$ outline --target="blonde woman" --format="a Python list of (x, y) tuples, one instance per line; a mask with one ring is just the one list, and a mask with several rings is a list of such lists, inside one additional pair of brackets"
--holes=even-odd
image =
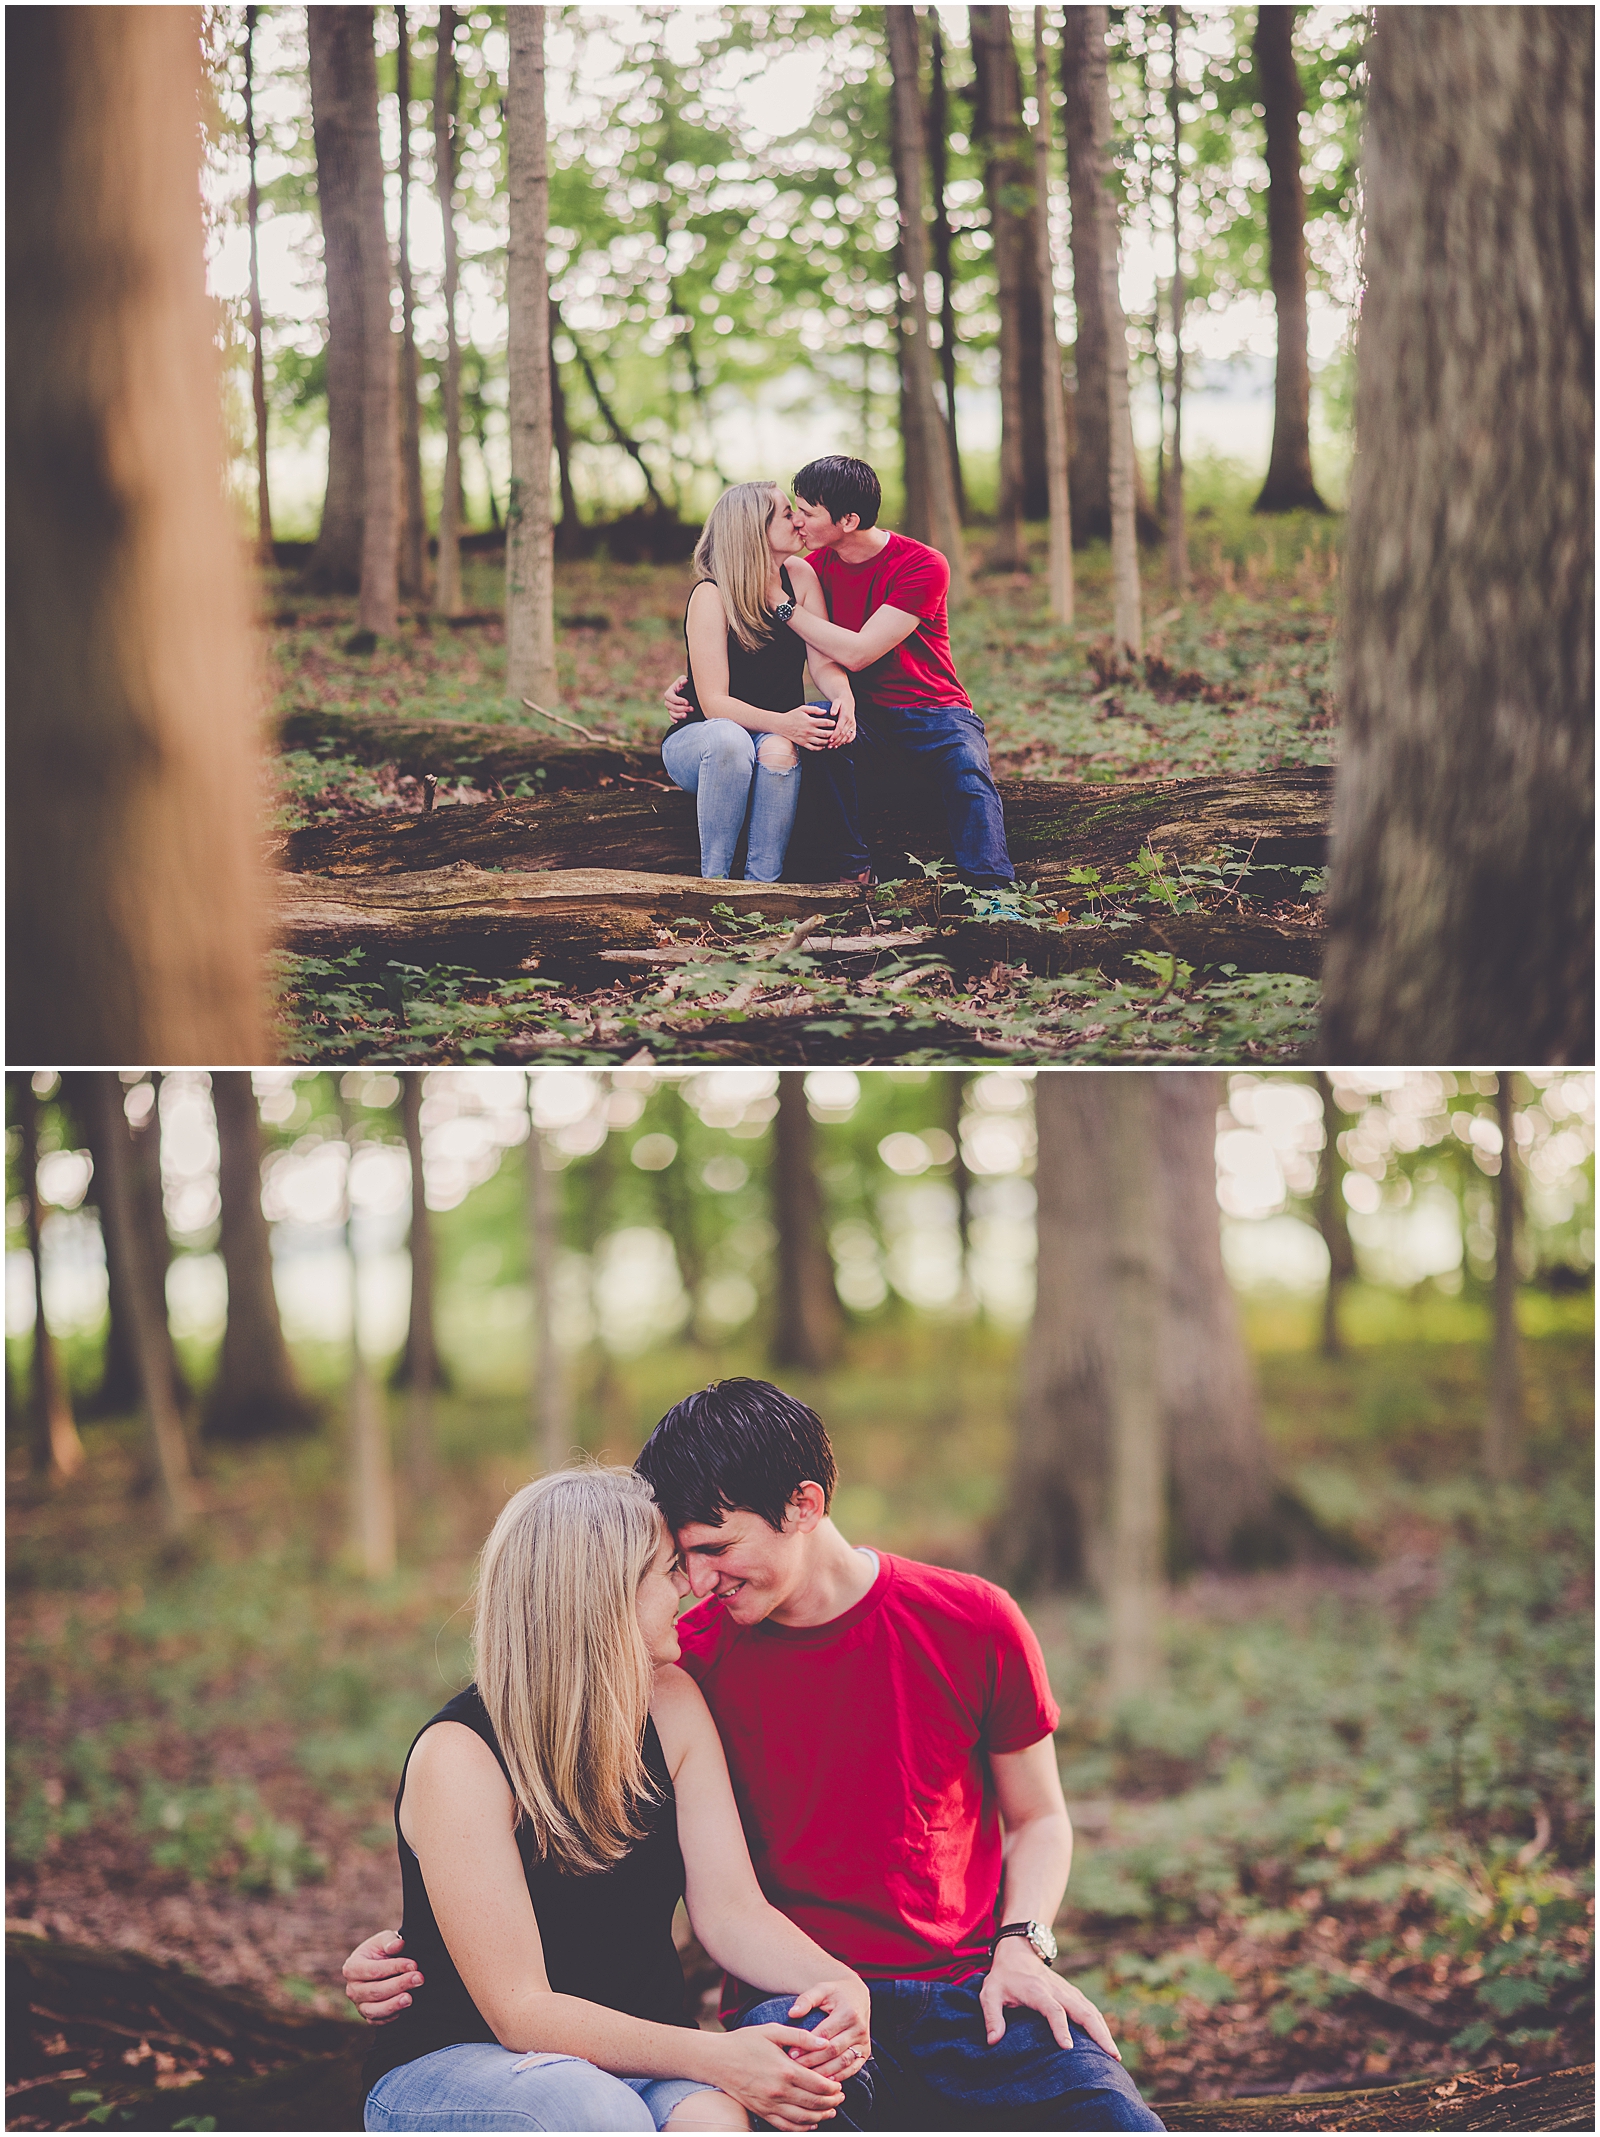
[[(779, 2130), (810, 2130), (831, 2117), (870, 2052), (868, 1988), (766, 1902), (754, 1878), (719, 1739), (699, 1689), (679, 1668), (675, 1617), (688, 1586), (647, 1484), (634, 1472), (592, 1466), (547, 1476), (517, 1492), (500, 1515), (481, 1556), (474, 1625), (475, 1682), (434, 1715), (410, 1748), (396, 1803), (406, 1953), (422, 1977), (400, 2015), (377, 2035), (368, 2063), (367, 2130), (744, 2130), (755, 2115)], [(785, 2022), (714, 2035), (693, 2026), (671, 1927), (680, 1896), (707, 1953), (739, 1979), (794, 1997)]]
[(846, 747), (855, 737), (855, 706), (847, 671), (826, 656), (809, 655), (815, 682), (831, 694), (827, 706), (803, 702), (806, 645), (786, 625), (798, 606), (827, 614), (816, 575), (799, 557), (804, 545), (787, 496), (770, 483), (744, 483), (727, 490), (712, 508), (694, 555), (698, 580), (689, 598), (684, 627), (689, 670), (682, 686), (689, 708), (664, 740), (662, 759), (676, 785), (696, 794), (703, 878), (727, 877), (741, 832), (748, 819), (747, 881), (778, 881), (798, 803), (800, 752)]

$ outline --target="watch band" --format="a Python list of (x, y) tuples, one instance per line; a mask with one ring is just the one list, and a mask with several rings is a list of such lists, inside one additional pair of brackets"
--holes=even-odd
[(1047, 1965), (1053, 1962), (1059, 1948), (1051, 1931), (1047, 1926), (1032, 1920), (1004, 1924), (996, 1933), (992, 1949), (997, 1949), (1000, 1941), (1010, 1936), (1023, 1936), (1039, 1958)]

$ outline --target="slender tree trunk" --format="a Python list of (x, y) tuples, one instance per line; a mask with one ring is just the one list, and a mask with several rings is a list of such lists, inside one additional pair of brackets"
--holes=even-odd
[(533, 1116), (534, 1072), (529, 1072), (530, 1131), (527, 1149), (528, 1218), (531, 1280), (533, 1293), (532, 1426), (534, 1459), (548, 1472), (561, 1468), (569, 1460), (571, 1433), (570, 1399), (565, 1366), (555, 1337), (554, 1274), (560, 1244), (557, 1177), (546, 1164), (544, 1135)]
[(363, 1348), (360, 1291), (360, 1269), (351, 1181), (356, 1146), (353, 1123), (347, 1105), (340, 1108), (347, 1153), (345, 1200), (345, 1239), (350, 1290), (350, 1354), (348, 1388), (348, 1437), (350, 1542), (352, 1554), (367, 1580), (382, 1580), (393, 1574), (397, 1561), (395, 1500), (390, 1436), (382, 1390)]
[[(126, 1416), (140, 1405), (140, 1387), (127, 1291), (132, 1275), (117, 1256), (116, 1243), (102, 1205), (102, 1187), (108, 1160), (104, 1155), (101, 1096), (97, 1078), (92, 1074), (70, 1071), (62, 1077), (58, 1101), (68, 1109), (76, 1131), (90, 1152), (93, 1168), (90, 1196), (99, 1210), (108, 1281), (108, 1318), (99, 1385), (81, 1408), (85, 1417)], [(154, 1210), (156, 1229), (140, 1264), (146, 1271), (157, 1266), (164, 1287), (169, 1245), (158, 1194)], [(144, 1199), (135, 1192), (135, 1221), (144, 1224), (148, 1215)], [(136, 1167), (142, 1152), (137, 1146), (133, 1151)]]
[[(992, 570), (1013, 571), (1027, 568), (1023, 523), (1028, 479), (1025, 398), (1029, 370), (1025, 308), (1035, 313), (1033, 341), (1038, 339), (1037, 231), (1034, 214), (1015, 205), (1033, 192), (1023, 144), (1021, 83), (1009, 7), (984, 5), (968, 7), (976, 79), (975, 98), (976, 132), (983, 145), (985, 186), (996, 271), (999, 320), (1001, 422), (1000, 480), (996, 539), (989, 557)], [(1032, 371), (1038, 377), (1037, 356)]]
[(392, 637), (397, 629), (401, 493), (397, 398), (398, 386), (397, 351), (392, 326), (392, 272), (384, 208), (384, 173), (381, 155), (374, 42), (375, 10), (356, 8), (363, 25), (356, 58), (355, 146), (358, 209), (360, 219), (363, 339), (362, 433), (363, 507), (359, 628), (380, 637)]
[[(1113, 641), (1117, 650), (1137, 659), (1142, 653), (1142, 625), (1137, 526), (1137, 471), (1131, 421), (1127, 335), (1119, 288), (1120, 227), (1118, 213), (1108, 185), (1109, 172), (1097, 152), (1098, 177), (1093, 204), (1104, 228), (1100, 252), (1102, 311), (1105, 323), (1105, 350), (1108, 417), (1108, 475), (1113, 607)], [(1091, 103), (1095, 113), (1095, 141), (1109, 144), (1111, 132), (1106, 54), (1106, 9), (1091, 7), (1084, 12), (1092, 21), (1084, 52)]]
[(411, 124), (410, 44), (407, 7), (397, 4), (397, 81), (400, 128), (398, 265), (402, 298), (401, 401), (404, 514), (399, 567), (399, 590), (412, 600), (426, 599), (426, 527), (422, 484), (418, 374), (410, 252)]
[(1318, 1167), (1316, 1209), (1318, 1228), (1328, 1253), (1329, 1275), (1324, 1297), (1321, 1345), (1322, 1356), (1335, 1359), (1344, 1353), (1339, 1311), (1342, 1292), (1355, 1273), (1355, 1260), (1349, 1232), (1343, 1188), (1344, 1169), (1338, 1148), (1340, 1116), (1331, 1080), (1320, 1070), (1314, 1079), (1322, 1102), (1324, 1141)]
[(832, 1365), (838, 1358), (843, 1321), (835, 1288), (816, 1173), (813, 1130), (801, 1073), (780, 1073), (774, 1149), (774, 1217), (778, 1238), (778, 1290), (772, 1355), (776, 1364), (818, 1372)]
[(1358, 355), (1357, 453), (1351, 498), (1344, 642), (1344, 739), (1338, 780), (1324, 985), (1324, 1058), (1336, 1062), (1587, 1062), (1593, 1060), (1593, 13), (1585, 8), (1383, 8), (1373, 40), (1365, 155), (1368, 281)]
[(1186, 529), (1182, 448), (1184, 284), (1181, 257), (1181, 95), (1179, 73), (1179, 9), (1172, 5), (1164, 10), (1171, 36), (1171, 73), (1168, 101), (1172, 138), (1173, 271), (1171, 297), (1174, 342), (1172, 451), (1167, 472), (1166, 503), (1169, 576), (1171, 592), (1181, 601), (1189, 590), (1189, 567)]
[(1167, 1448), (1158, 1375), (1161, 1305), (1157, 1252), (1160, 1219), (1156, 1185), (1152, 1078), (1125, 1073), (1107, 1078), (1108, 1171), (1113, 1203), (1111, 1289), (1114, 1347), (1109, 1406), (1109, 1464), (1111, 1537), (1108, 1604), (1110, 1624), (1109, 1697), (1113, 1701), (1147, 1690), (1158, 1676), (1163, 1584), (1162, 1538)]
[(149, 1059), (214, 1063), (265, 1059), (259, 955), (264, 924), (257, 858), (256, 694), (237, 532), (226, 506), (213, 314), (205, 289), (198, 164), (199, 47), (192, 16), (173, 8), (38, 8), (9, 20), (10, 156), (8, 555), (9, 1052), (13, 1061), (91, 1064)]
[(66, 1481), (83, 1466), (84, 1457), (58, 1352), (46, 1318), (42, 1282), (41, 1221), (37, 1181), (38, 1141), (38, 1100), (29, 1077), (25, 1073), (16, 1079), (20, 1136), (19, 1168), (34, 1289), (35, 1308), (30, 1413), (30, 1454), (33, 1471)]
[[(1112, 292), (1116, 287), (1117, 211), (1107, 189), (1111, 126), (1105, 51), (1107, 9), (1072, 5), (1064, 8), (1061, 69), (1066, 102), (1066, 150), (1072, 222), (1073, 293), (1077, 320), (1071, 483), (1075, 543), (1110, 538), (1111, 398), (1107, 364), (1114, 348), (1126, 349), (1126, 330), (1118, 298), (1115, 324), (1105, 309), (1108, 250)], [(1160, 528), (1144, 496), (1136, 461), (1133, 465), (1138, 530), (1141, 540), (1155, 540)]]
[(443, 381), (443, 408), (446, 440), (434, 591), (435, 612), (447, 617), (462, 613), (459, 541), (461, 525), (461, 451), (460, 350), (455, 319), (458, 276), (458, 251), (455, 215), (455, 154), (454, 135), (458, 77), (454, 55), (456, 9), (442, 4), (437, 28), (433, 109), (436, 177), (443, 231), (444, 263), (443, 299), (446, 318), (446, 360)]
[(904, 247), (897, 239), (893, 252), (899, 428), (902, 445), (902, 479), (904, 498), (904, 531), (921, 542), (932, 539), (926, 465), (920, 447), (922, 433), (912, 413), (911, 367), (909, 358), (910, 312), (905, 293)]
[(158, 1317), (153, 1293), (156, 1272), (144, 1266), (131, 1189), (128, 1133), (123, 1107), (123, 1086), (114, 1071), (103, 1071), (98, 1075), (100, 1144), (106, 1162), (100, 1185), (101, 1208), (108, 1224), (108, 1244), (136, 1280), (128, 1285), (127, 1298), (143, 1403), (149, 1425), (162, 1507), (163, 1528), (170, 1537), (188, 1530), (198, 1506), (172, 1373), (163, 1295)]
[(1313, 481), (1309, 440), (1310, 390), (1304, 209), (1299, 122), (1305, 99), (1293, 47), (1294, 8), (1285, 4), (1258, 7), (1254, 53), (1258, 86), (1265, 112), (1270, 270), (1277, 325), (1273, 443), (1267, 477), (1253, 508), (1258, 512), (1327, 511)]
[(550, 373), (551, 420), (562, 514), (554, 532), (553, 546), (556, 557), (569, 558), (582, 553), (582, 523), (571, 472), (571, 438), (561, 372), (554, 353), (555, 336), (561, 327), (558, 308), (552, 298), (549, 311), (551, 350)]
[(1075, 591), (1071, 536), (1070, 454), (1061, 355), (1056, 334), (1055, 279), (1050, 238), (1051, 87), (1045, 56), (1043, 7), (1033, 10), (1035, 85), (1038, 119), (1035, 141), (1035, 237), (1041, 323), (1040, 342), (1041, 395), (1044, 413), (1046, 477), (1049, 526), (1048, 591), (1050, 614), (1059, 622), (1070, 625), (1075, 619)]
[(1519, 1336), (1516, 1318), (1518, 1279), (1516, 1248), (1521, 1196), (1517, 1169), (1513, 1075), (1508, 1069), (1497, 1074), (1496, 1114), (1502, 1140), (1496, 1198), (1496, 1252), (1494, 1294), (1494, 1325), (1490, 1404), (1486, 1425), (1483, 1454), (1485, 1474), (1491, 1483), (1502, 1484), (1514, 1479), (1519, 1467), (1525, 1423)]
[(962, 1149), (961, 1126), (969, 1079), (965, 1072), (950, 1070), (941, 1073), (940, 1086), (943, 1103), (943, 1123), (954, 1147), (950, 1182), (957, 1199), (957, 1225), (961, 1265), (960, 1300), (967, 1307), (978, 1302), (972, 1279), (971, 1206), (972, 1178)]
[(426, 1200), (421, 1125), (424, 1072), (417, 1070), (402, 1075), (402, 1118), (410, 1169), (411, 1211), (409, 1242), (410, 1270), (410, 1303), (407, 1336), (396, 1379), (407, 1391), (407, 1473), (413, 1492), (420, 1496), (428, 1491), (436, 1477), (434, 1398), (442, 1379), (436, 1336), (435, 1292), (436, 1280), (435, 1244)]
[(590, 393), (600, 414), (615, 442), (624, 449), (641, 472), (651, 509), (667, 514), (671, 509), (656, 484), (637, 441), (625, 431), (599, 384), (588, 355), (570, 328), (566, 328)]
[(957, 388), (953, 237), (948, 208), (948, 114), (942, 33), (936, 9), (929, 16), (931, 39), (931, 73), (928, 112), (928, 144), (933, 207), (933, 254), (941, 292), (941, 330), (940, 363), (952, 472), (958, 516), (965, 525), (967, 508), (958, 439), (956, 399)]
[(253, 97), (253, 46), (259, 7), (248, 6), (246, 12), (244, 104), (248, 161), (248, 194), (247, 209), (250, 258), (250, 308), (253, 351), (252, 376), (258, 483), (258, 551), (261, 564), (269, 566), (274, 562), (267, 452), (267, 407), (264, 370), (264, 328), (260, 289), (258, 234), (259, 218), (259, 191), (257, 177), (257, 144)]
[(353, 593), (360, 588), (364, 508), (363, 410), (365, 385), (363, 246), (359, 162), (362, 31), (371, 50), (371, 11), (341, 5), (309, 7), (306, 13), (319, 216), (322, 230), (327, 310), (328, 474), (319, 536), (305, 573), (310, 584)]
[(967, 594), (967, 567), (943, 421), (935, 397), (925, 304), (927, 253), (922, 160), (923, 125), (918, 24), (913, 9), (894, 6), (887, 10), (888, 41), (893, 77), (893, 151), (908, 300), (908, 333), (901, 335), (901, 358), (907, 382), (908, 457), (919, 460), (925, 473), (930, 543), (944, 554), (950, 569), (949, 601), (957, 605)]
[(240, 1441), (308, 1430), (315, 1410), (299, 1387), (282, 1331), (274, 1281), (270, 1231), (262, 1206), (260, 1116), (249, 1072), (214, 1072), (211, 1082), (220, 1151), (219, 1182), (221, 1201), (220, 1247), (227, 1274), (228, 1312), (217, 1375), (206, 1406), (206, 1431), (213, 1438)]
[(507, 102), (510, 233), (508, 258), (510, 490), (507, 514), (506, 591), (507, 692), (515, 700), (527, 698), (548, 709), (557, 705), (551, 493), (552, 425), (549, 294), (546, 259), (549, 195), (545, 110), (544, 9), (530, 6), (514, 9), (509, 18), (510, 86)]

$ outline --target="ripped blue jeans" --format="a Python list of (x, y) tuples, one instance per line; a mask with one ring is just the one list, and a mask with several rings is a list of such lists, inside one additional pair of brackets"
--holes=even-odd
[(665, 737), (662, 759), (675, 784), (696, 795), (702, 878), (727, 878), (746, 818), (750, 826), (744, 880), (767, 882), (779, 881), (799, 799), (801, 771), (798, 761), (782, 771), (759, 761), (758, 745), (770, 738), (752, 733), (728, 718), (686, 721)]
[(712, 2088), (697, 2080), (615, 2076), (580, 2058), (543, 2053), (521, 2054), (488, 2041), (443, 2048), (389, 2071), (373, 2087), (365, 2104), (365, 2130), (405, 2132), (542, 2131), (628, 2132), (660, 2130), (683, 2098)]

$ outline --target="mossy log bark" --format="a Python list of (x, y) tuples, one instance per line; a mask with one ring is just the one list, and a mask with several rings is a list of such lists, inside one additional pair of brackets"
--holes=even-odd
[(394, 763), (401, 775), (463, 779), (482, 786), (545, 774), (541, 783), (550, 791), (596, 785), (625, 773), (665, 781), (658, 747), (629, 747), (602, 737), (592, 743), (539, 723), (476, 724), (408, 719), (402, 715), (371, 716), (300, 705), (280, 716), (277, 731), (280, 749), (313, 751), (371, 766)]
[[(461, 862), (516, 871), (617, 868), (681, 875), (698, 874), (695, 798), (663, 784), (628, 785), (644, 753), (619, 751), (608, 757), (565, 745), (540, 751), (549, 786), (564, 790), (536, 800), (438, 808), (425, 815), (375, 814), (357, 821), (300, 830), (287, 839), (283, 858), (292, 870), (346, 875), (426, 871)], [(1099, 784), (1001, 779), (1009, 847), (1020, 877), (1054, 887), (1074, 867), (1116, 868), (1147, 847), (1182, 865), (1212, 857), (1222, 845), (1251, 857), (1245, 887), (1254, 899), (1299, 894), (1300, 880), (1286, 871), (1324, 863), (1333, 772), (1323, 766), (1155, 783)], [(950, 855), (943, 810), (936, 795), (908, 781), (903, 792), (879, 796), (866, 825), (880, 875), (901, 878), (919, 860)], [(801, 816), (789, 852), (789, 878), (819, 882), (832, 873), (824, 825), (802, 796)], [(390, 750), (388, 759), (411, 771), (435, 769), (440, 759)], [(522, 777), (528, 766), (494, 769), (487, 761), (472, 773), (477, 779)]]
[[(85, 2127), (91, 2107), (112, 2130), (171, 2130), (179, 2121), (231, 2131), (356, 2131), (362, 2127), (361, 2063), (370, 2037), (342, 2020), (296, 2016), (134, 1952), (108, 1952), (14, 1934), (7, 1936), (7, 2127), (43, 2129)], [(1560, 2131), (1594, 2129), (1594, 2066), (1590, 2064), (1523, 2079), (1516, 2064), (1380, 2089), (1159, 2105), (1170, 2130)], [(180, 2084), (163, 2088), (148, 2083), (149, 2061), (129, 2066), (122, 2058), (139, 2041), (174, 2057)], [(64, 2052), (71, 2068), (52, 2075)]]
[[(773, 921), (827, 915), (833, 934), (859, 934), (871, 909), (856, 886), (747, 883), (597, 869), (495, 874), (459, 862), (454, 868), (383, 876), (283, 876), (278, 883), (278, 939), (284, 948), (303, 956), (331, 956), (361, 947), (369, 971), (387, 962), (464, 965), (489, 974), (531, 970), (565, 973), (627, 962), (617, 953), (654, 951), (662, 929), (713, 921), (717, 904)], [(1026, 962), (1037, 973), (1119, 968), (1135, 950), (1168, 951), (1198, 967), (1230, 963), (1242, 970), (1317, 973), (1321, 933), (1313, 926), (1187, 916), (1137, 923), (1115, 932), (1105, 927), (964, 921), (928, 937), (928, 945), (963, 966)], [(931, 922), (937, 890), (931, 884), (913, 893)]]

